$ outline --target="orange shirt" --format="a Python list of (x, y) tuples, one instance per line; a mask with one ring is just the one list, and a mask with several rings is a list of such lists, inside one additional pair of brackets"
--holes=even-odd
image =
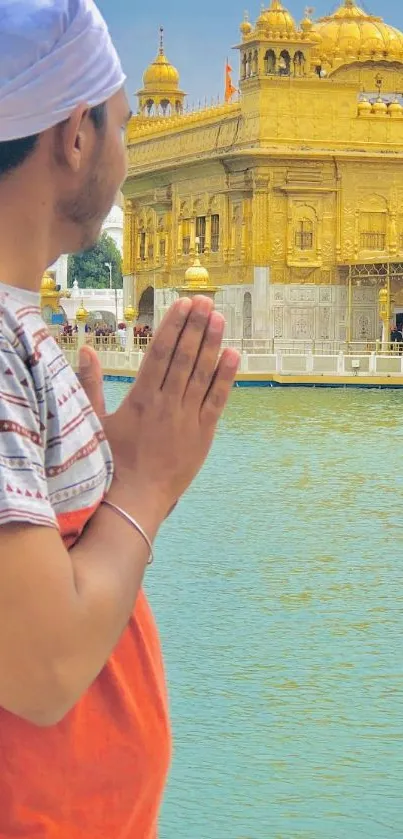
[[(165, 681), (157, 631), (145, 594), (141, 591), (128, 627), (103, 671), (74, 709), (58, 725), (48, 728), (38, 728), (0, 709), (0, 839), (109, 839), (157, 839), (157, 820), (170, 758), (170, 742)], [(61, 516), (59, 522), (69, 544), (73, 542), (93, 510)]]
[[(159, 642), (154, 621), (144, 593), (140, 591), (131, 620), (108, 663), (87, 692), (61, 723), (49, 728), (38, 728), (0, 709), (0, 839), (121, 839), (156, 839), (158, 815), (169, 761), (170, 743), (165, 682)], [(41, 318), (39, 294), (0, 285), (0, 525), (18, 521), (35, 526), (59, 527), (68, 548), (72, 545), (110, 487), (113, 475), (113, 457), (100, 423), (74, 373)]]

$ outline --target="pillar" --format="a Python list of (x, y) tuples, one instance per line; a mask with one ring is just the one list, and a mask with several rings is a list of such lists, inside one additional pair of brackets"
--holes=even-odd
[(269, 270), (270, 247), (269, 236), (269, 178), (268, 173), (258, 171), (254, 177), (254, 189), (252, 201), (252, 219), (253, 231), (252, 235), (253, 247), (254, 281), (253, 306), (253, 338), (268, 337), (269, 310), (268, 291), (270, 277)]
[(126, 307), (133, 298), (134, 286), (134, 215), (133, 204), (131, 199), (126, 198), (124, 202), (124, 218), (123, 241), (123, 264), (122, 268), (123, 278), (123, 306)]

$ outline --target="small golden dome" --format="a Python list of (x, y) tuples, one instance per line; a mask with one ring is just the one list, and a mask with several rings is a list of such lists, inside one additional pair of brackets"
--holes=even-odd
[(124, 310), (124, 320), (129, 323), (132, 323), (137, 317), (137, 311), (130, 303)]
[(403, 114), (403, 107), (398, 101), (394, 101), (389, 104), (388, 108), (388, 112), (393, 118), (402, 116)]
[(197, 256), (194, 261), (192, 266), (188, 268), (185, 274), (185, 283), (190, 286), (195, 286), (200, 287), (209, 285), (209, 274), (206, 268), (202, 266), (199, 257)]
[(46, 292), (50, 292), (55, 291), (56, 287), (56, 283), (53, 277), (47, 272), (45, 272), (42, 278), (40, 291), (41, 293)]
[(372, 110), (372, 106), (370, 102), (365, 98), (361, 100), (360, 100), (358, 104), (358, 113), (361, 115), (371, 114)]
[(301, 21), (301, 25), (302, 37), (305, 40), (309, 40), (317, 43), (321, 41), (320, 35), (315, 31), (313, 22), (310, 18), (306, 17)]
[(256, 26), (259, 31), (264, 31), (272, 37), (285, 37), (294, 35), (296, 32), (296, 24), (292, 16), (288, 10), (282, 6), (281, 0), (271, 0), (271, 4), (269, 8), (262, 11), (257, 21)]
[(240, 31), (244, 39), (245, 38), (253, 31), (253, 29), (252, 25), (249, 20), (249, 16), (247, 12), (245, 12), (244, 19), (242, 23), (240, 25)]
[(81, 305), (77, 310), (75, 314), (75, 320), (78, 322), (86, 322), (88, 318), (89, 314), (89, 313), (85, 308), (83, 304), (83, 301), (81, 301)]
[(332, 58), (337, 57), (348, 62), (358, 58), (377, 60), (393, 60), (399, 57), (403, 60), (403, 34), (393, 27), (386, 24), (381, 18), (368, 14), (351, 0), (344, 0), (343, 4), (332, 15), (321, 18), (315, 25), (314, 29), (319, 34), (321, 41), (321, 52), (324, 56)]
[(387, 114), (387, 106), (386, 104), (383, 100), (379, 99), (373, 103), (372, 108), (372, 113), (373, 113), (380, 116)]
[(161, 90), (165, 91), (178, 88), (179, 82), (179, 72), (174, 66), (170, 64), (164, 53), (163, 34), (163, 30), (161, 27), (160, 32), (160, 45), (159, 52), (155, 60), (149, 66), (143, 74), (144, 89)]

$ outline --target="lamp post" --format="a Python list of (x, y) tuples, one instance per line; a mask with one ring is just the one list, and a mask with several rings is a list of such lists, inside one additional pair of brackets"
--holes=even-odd
[[(114, 290), (115, 292), (115, 331), (117, 331), (118, 327), (118, 313), (117, 292), (117, 288), (116, 286)], [(111, 291), (113, 286), (112, 283), (112, 267), (113, 267), (111, 262), (104, 262), (105, 266), (108, 268), (109, 272), (109, 281), (110, 279), (109, 286), (109, 287)]]
[(112, 263), (110, 262), (105, 262), (105, 268), (106, 266), (109, 270), (109, 288), (112, 289)]

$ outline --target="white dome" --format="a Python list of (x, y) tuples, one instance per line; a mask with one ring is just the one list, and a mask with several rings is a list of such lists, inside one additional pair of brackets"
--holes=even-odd
[(104, 223), (104, 228), (106, 229), (110, 226), (123, 227), (123, 215), (124, 217), (123, 211), (118, 205), (114, 205), (111, 210)]

